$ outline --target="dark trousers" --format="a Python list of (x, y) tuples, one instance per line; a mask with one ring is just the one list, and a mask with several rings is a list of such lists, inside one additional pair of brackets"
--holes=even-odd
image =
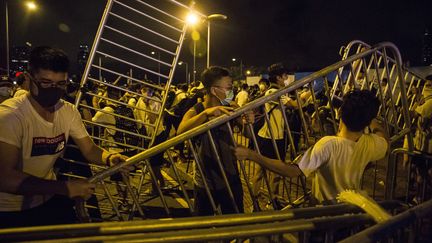
[[(272, 159), (278, 159), (271, 139), (264, 138), (257, 136), (259, 147), (260, 145), (260, 150), (261, 154)], [(275, 139), (276, 145), (282, 161), (286, 160), (285, 159), (286, 152), (285, 139)]]
[[(195, 203), (195, 210), (198, 215), (203, 216), (210, 215), (214, 215), (215, 213), (213, 210), (205, 189), (195, 185), (194, 191)], [(234, 206), (231, 199), (230, 200), (229, 194), (227, 188), (225, 188), (218, 190), (210, 190), (213, 198), (215, 202), (216, 207), (220, 206), (222, 214), (231, 214), (236, 213)], [(240, 181), (237, 183), (231, 183), (231, 189), (233, 193), (235, 202), (240, 213), (244, 213), (243, 198), (243, 189)]]
[(77, 219), (76, 214), (73, 208), (74, 204), (74, 201), (66, 197), (58, 195), (54, 195), (50, 200), (39, 206), (29, 209), (21, 211), (7, 212), (0, 212), (0, 228), (22, 227), (31, 226), (54, 225), (61, 224), (65, 224), (76, 223)]

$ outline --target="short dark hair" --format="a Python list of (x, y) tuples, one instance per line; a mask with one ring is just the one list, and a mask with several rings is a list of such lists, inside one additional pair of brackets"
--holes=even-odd
[(242, 89), (245, 90), (247, 90), (249, 87), (249, 85), (245, 83), (242, 84)]
[(212, 87), (214, 83), (224, 77), (230, 76), (230, 73), (228, 69), (218, 66), (212, 66), (206, 69), (205, 69), (201, 75), (202, 79), (202, 82), (205, 88), (208, 90)]
[(277, 76), (281, 76), (286, 73), (288, 73), (287, 69), (285, 69), (282, 63), (274, 63), (276, 64), (272, 64), (268, 69), (269, 75), (269, 79), (270, 83), (276, 83), (277, 80), (276, 79)]
[(45, 69), (50, 70), (56, 72), (68, 72), (69, 66), (69, 60), (65, 52), (60, 49), (50, 47), (46, 46), (40, 46), (33, 49), (30, 54), (29, 66), (30, 70), (29, 71), (33, 74), (41, 69)]
[(343, 98), (343, 102), (341, 108), (341, 118), (344, 123), (350, 131), (357, 132), (364, 130), (364, 128), (370, 124), (372, 120), (376, 117), (379, 109), (380, 103), (379, 99), (369, 90), (355, 90), (346, 94)]
[(264, 84), (267, 86), (271, 85), (270, 84), (268, 79), (262, 78), (259, 80), (259, 84), (263, 83)]
[(185, 83), (180, 83), (182, 84), (178, 84), (178, 86), (177, 86), (179, 90), (181, 90), (185, 92), (188, 90), (188, 85)]
[(123, 92), (121, 90), (111, 86), (107, 86), (107, 97), (111, 99), (117, 100), (121, 98), (123, 96)]

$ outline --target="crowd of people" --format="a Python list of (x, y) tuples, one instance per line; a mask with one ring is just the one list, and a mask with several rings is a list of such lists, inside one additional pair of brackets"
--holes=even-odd
[[(224, 114), (229, 115), (236, 109), (258, 98), (270, 95), (293, 82), (292, 74), (281, 64), (273, 64), (268, 69), (268, 79), (262, 78), (256, 85), (250, 86), (243, 82), (235, 86), (228, 69), (217, 66), (208, 67), (202, 74), (201, 81), (173, 86), (166, 93), (151, 81), (131, 82), (123, 88), (119, 88), (120, 76), (116, 81), (91, 88), (80, 87), (83, 95), (90, 94), (80, 100), (86, 104), (78, 109), (72, 104), (79, 89), (68, 81), (69, 60), (63, 51), (49, 47), (37, 47), (32, 51), (28, 70), (18, 77), (16, 86), (0, 84), (0, 154), (1, 158), (0, 183), (0, 228), (22, 226), (69, 223), (76, 222), (72, 198), (88, 198), (94, 193), (95, 185), (85, 180), (57, 180), (53, 164), (61, 157), (71, 137), (87, 161), (108, 167), (121, 162), (150, 146), (154, 146), (172, 137), (183, 133)], [(243, 190), (237, 160), (252, 160), (261, 166), (252, 179), (253, 195), (259, 195), (266, 168), (274, 173), (271, 183), (272, 195), (277, 196), (279, 183), (283, 178), (304, 176), (312, 178), (311, 205), (336, 203), (337, 194), (346, 189), (361, 190), (360, 181), (368, 163), (385, 157), (389, 146), (386, 132), (377, 116), (381, 105), (375, 91), (363, 90), (350, 90), (339, 100), (329, 100), (323, 91), (315, 92), (307, 87), (283, 95), (279, 100), (266, 103), (262, 109), (248, 111), (232, 123), (250, 138), (252, 133), (257, 139), (258, 148), (252, 143), (247, 147), (234, 144), (228, 126), (213, 127), (211, 134), (205, 133), (198, 136), (194, 141), (200, 161), (195, 161), (193, 174), (194, 192), (194, 208), (198, 215), (213, 215), (217, 209), (222, 213), (244, 213)], [(431, 75), (425, 80), (424, 90), (409, 95), (413, 103), (411, 110), (417, 122), (415, 146), (417, 150), (432, 153), (430, 122), (432, 112)], [(166, 162), (163, 152), (148, 159), (155, 177), (152, 191), (167, 187), (160, 169)], [(431, 166), (426, 168), (419, 162), (415, 162), (420, 180), (431, 180)], [(102, 129), (90, 135), (100, 138), (92, 140), (83, 120), (98, 124)], [(126, 167), (122, 173), (111, 176), (112, 181), (124, 180), (128, 171), (135, 168)], [(306, 151), (297, 164), (293, 162), (299, 151)], [(177, 145), (180, 157), (184, 157), (184, 145)], [(126, 200), (127, 194), (122, 187), (118, 187), (119, 194)], [(332, 111), (339, 123), (332, 119)], [(248, 124), (252, 124), (253, 130), (248, 129)], [(164, 96), (166, 104), (162, 107)], [(163, 118), (158, 122), (161, 113)]]

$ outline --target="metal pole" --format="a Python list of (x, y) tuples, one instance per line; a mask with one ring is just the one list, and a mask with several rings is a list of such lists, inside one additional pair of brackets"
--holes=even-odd
[(193, 81), (195, 84), (196, 76), (196, 42), (197, 41), (193, 40)]
[[(102, 83), (103, 82), (102, 77), (102, 71), (103, 70), (99, 69), (99, 79)], [(100, 68), (102, 65), (101, 57), (98, 58), (99, 64)]]
[(208, 33), (207, 32), (208, 37), (207, 44), (207, 69), (210, 65), (210, 44), (211, 44), (210, 40), (211, 32), (210, 22), (208, 19), (207, 23), (207, 27)]
[(9, 22), (8, 15), (8, 5), (6, 0), (5, 5), (5, 10), (6, 32), (6, 65), (7, 75), (9, 78), (10, 72), (9, 53), (9, 25), (8, 20)]
[(188, 67), (188, 63), (185, 62), (186, 68), (186, 80), (184, 81), (186, 81), (188, 85), (188, 87), (189, 89), (190, 81), (188, 73), (189, 72)]
[(243, 67), (242, 59), (240, 59), (240, 77), (242, 80), (243, 74), (243, 68), (242, 65)]
[[(158, 52), (158, 62), (159, 60), (158, 65), (158, 73), (160, 74), (160, 52)], [(158, 77), (158, 83), (160, 86), (160, 76), (159, 74)]]

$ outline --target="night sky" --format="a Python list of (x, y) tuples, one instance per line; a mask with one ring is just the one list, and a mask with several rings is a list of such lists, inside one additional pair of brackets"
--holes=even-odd
[[(228, 20), (213, 22), (212, 27), (212, 64), (232, 66), (231, 58), (242, 59), (245, 66), (266, 66), (275, 62), (283, 62), (290, 68), (300, 70), (316, 70), (340, 60), (338, 53), (341, 46), (356, 38), (372, 44), (387, 40), (399, 46), (404, 61), (410, 60), (411, 65), (421, 65), (422, 36), (426, 27), (432, 25), (432, 1), (394, 1), (372, 0), (355, 1), (293, 0), (203, 0), (197, 2), (197, 8), (206, 14), (221, 13), (228, 16)], [(23, 1), (9, 0), (10, 45), (22, 45), (26, 42), (30, 42), (34, 45), (50, 45), (59, 47), (65, 50), (75, 62), (79, 44), (84, 43), (91, 45), (106, 1), (102, 0), (37, 0), (39, 11), (29, 14), (21, 7)], [(4, 0), (2, 0), (1, 25), (2, 50), (0, 67), (5, 67), (4, 32), (5, 34)], [(190, 40), (186, 40), (180, 59), (192, 62), (190, 52)], [(197, 60), (199, 69), (205, 65), (206, 60), (204, 56)], [(206, 35), (206, 29), (202, 28), (202, 36)]]

